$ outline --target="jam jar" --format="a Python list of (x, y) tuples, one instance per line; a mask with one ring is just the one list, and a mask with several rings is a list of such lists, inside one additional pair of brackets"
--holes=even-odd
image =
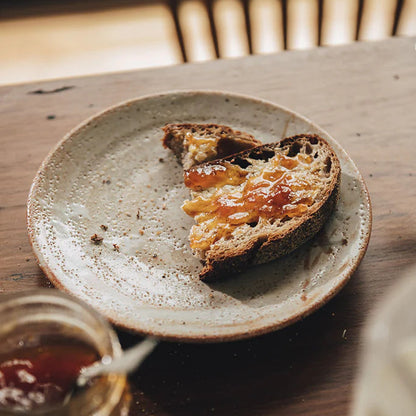
[(96, 312), (86, 304), (57, 290), (51, 289), (39, 289), (34, 291), (0, 295), (0, 416), (28, 415), (87, 416), (127, 416), (130, 397), (125, 374), (112, 374), (98, 377), (80, 389), (76, 385), (76, 380), (81, 368), (89, 365), (104, 357), (108, 360), (120, 356), (122, 351), (117, 336), (108, 323)]

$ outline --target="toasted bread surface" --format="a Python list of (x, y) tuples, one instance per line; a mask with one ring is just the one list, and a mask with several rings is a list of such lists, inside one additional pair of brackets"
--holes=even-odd
[(171, 149), (186, 170), (193, 166), (211, 160), (220, 159), (239, 152), (240, 152), (262, 144), (250, 134), (233, 129), (227, 126), (214, 124), (204, 124), (185, 123), (181, 124), (168, 124), (163, 127), (164, 135), (162, 142), (165, 147)]
[(263, 145), (220, 160), (216, 160), (192, 167), (185, 172), (185, 184), (191, 189), (192, 199), (184, 203), (183, 208), (185, 212), (194, 217), (197, 223), (191, 230), (190, 239), (192, 251), (205, 262), (199, 278), (208, 280), (219, 278), (241, 271), (252, 265), (268, 262), (291, 252), (315, 235), (322, 227), (333, 211), (338, 197), (340, 178), (340, 163), (334, 152), (326, 141), (318, 136), (305, 134), (287, 138), (278, 143)]

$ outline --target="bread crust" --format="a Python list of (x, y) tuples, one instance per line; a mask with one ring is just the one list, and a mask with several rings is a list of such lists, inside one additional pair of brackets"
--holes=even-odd
[(328, 169), (328, 182), (320, 195), (320, 200), (313, 203), (307, 213), (299, 217), (291, 218), (287, 223), (279, 224), (257, 230), (250, 231), (240, 240), (233, 238), (227, 242), (217, 241), (204, 254), (204, 266), (200, 274), (200, 278), (207, 281), (225, 277), (242, 271), (251, 266), (268, 262), (288, 254), (310, 239), (320, 230), (331, 215), (336, 205), (339, 195), (341, 172), (339, 160), (333, 150), (325, 140), (316, 135), (303, 134), (287, 138), (278, 143), (264, 145), (216, 161), (208, 162), (199, 166), (215, 164), (226, 161), (238, 164), (245, 160), (252, 158), (258, 158), (284, 151), (288, 155), (297, 152), (315, 152), (318, 147), (320, 153), (319, 158), (324, 158), (325, 165), (324, 169)]

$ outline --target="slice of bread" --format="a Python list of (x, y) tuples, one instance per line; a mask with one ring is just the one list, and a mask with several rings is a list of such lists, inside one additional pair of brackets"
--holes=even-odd
[(191, 189), (192, 199), (183, 204), (183, 210), (197, 221), (190, 232), (190, 244), (194, 254), (200, 257), (204, 265), (199, 278), (207, 280), (224, 277), (243, 270), (252, 265), (268, 262), (291, 252), (315, 235), (325, 223), (334, 209), (338, 196), (341, 172), (338, 158), (327, 142), (318, 136), (304, 134), (284, 139), (281, 142), (259, 146), (232, 156), (198, 165), (186, 170), (184, 174), (185, 185)]
[(262, 144), (250, 134), (232, 129), (228, 126), (213, 124), (199, 124), (185, 123), (183, 124), (168, 124), (163, 127), (164, 135), (162, 140), (163, 146), (172, 150), (185, 169), (188, 169), (195, 165), (211, 160), (220, 159)]

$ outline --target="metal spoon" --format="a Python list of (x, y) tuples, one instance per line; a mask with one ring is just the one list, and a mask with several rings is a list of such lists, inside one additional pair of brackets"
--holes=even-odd
[(109, 356), (104, 356), (101, 360), (96, 362), (89, 366), (82, 369), (76, 381), (77, 387), (81, 388), (85, 386), (88, 381), (100, 375), (112, 373), (129, 373), (135, 370), (155, 348), (159, 342), (155, 339), (151, 338), (147, 338), (140, 343), (124, 351), (120, 357), (113, 359)]

